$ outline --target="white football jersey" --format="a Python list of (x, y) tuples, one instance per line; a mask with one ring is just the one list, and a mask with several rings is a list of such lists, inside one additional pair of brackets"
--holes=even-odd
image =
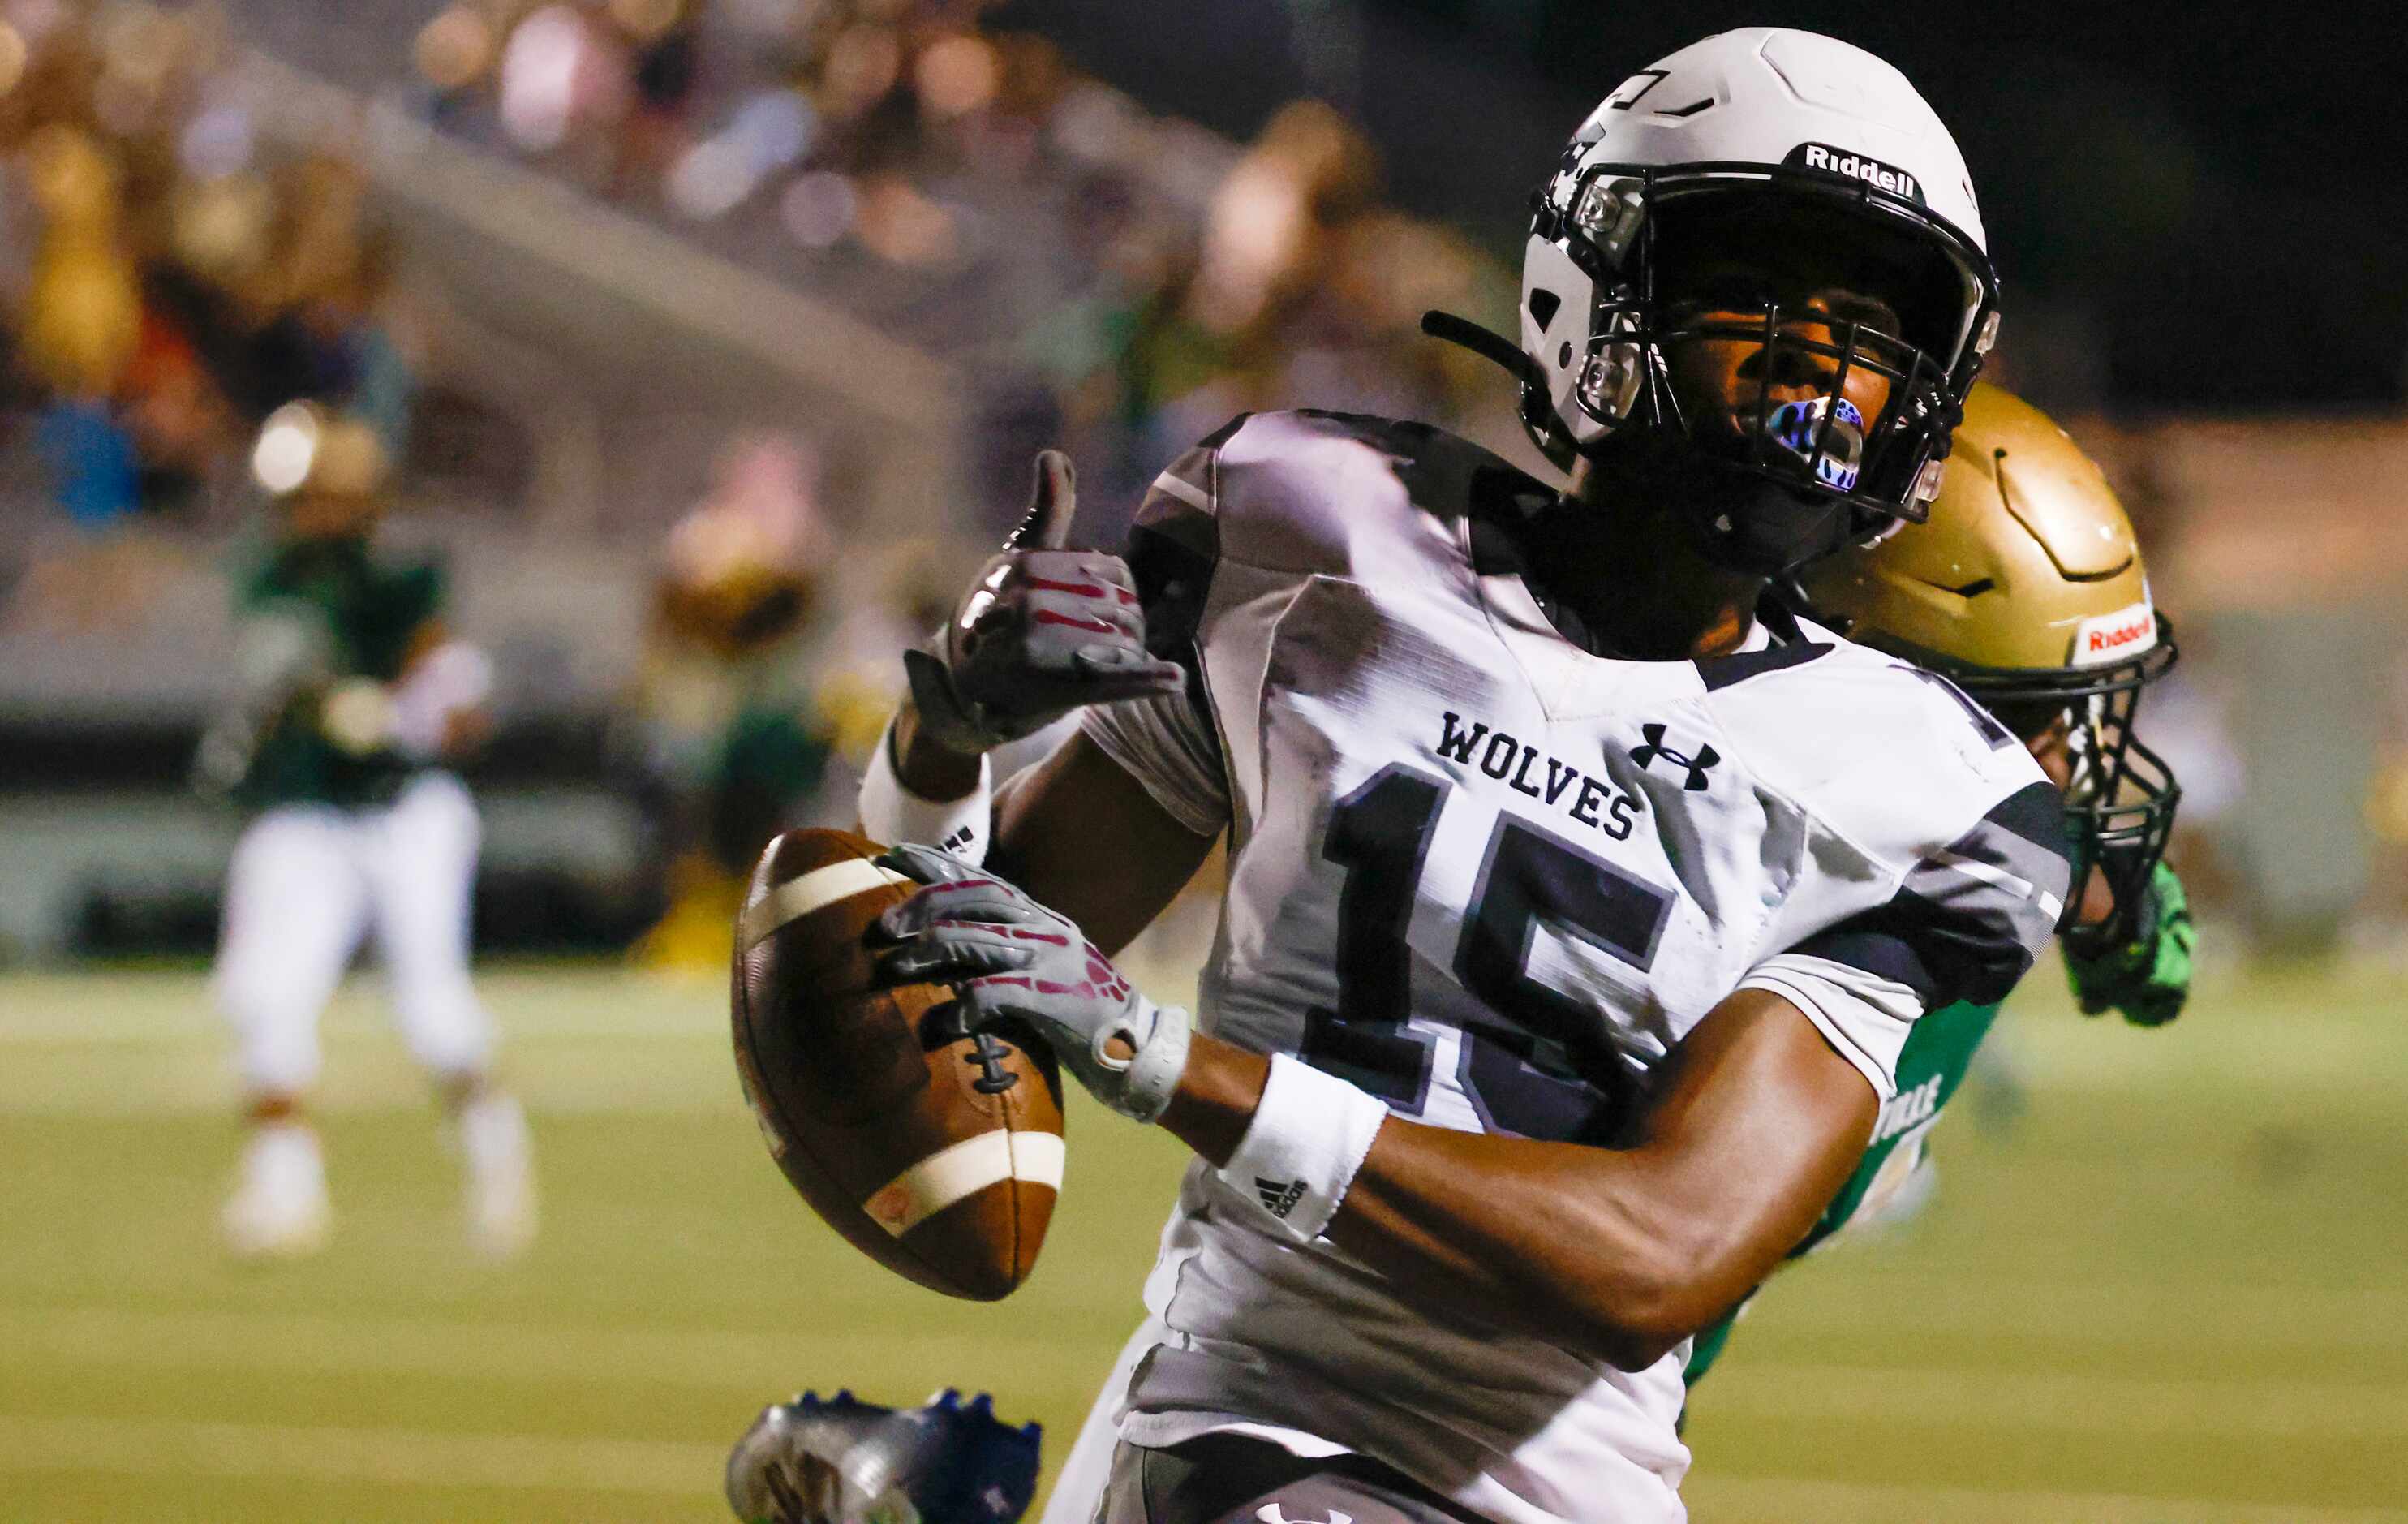
[[(1167, 470), (1141, 509), (1130, 553), (1156, 651), (1190, 664), (1186, 696), (1089, 712), (1086, 732), (1191, 828), (1231, 833), (1228, 888), (1199, 1003), (1204, 1028), (1258, 1052), (1294, 1054), (1426, 1124), (1602, 1144), (1623, 1134), (1664, 1057), (1717, 1002), (1746, 984), (1795, 1002), (1885, 1100), (1907, 1028), (1939, 1003), (2001, 997), (2053, 932), (2069, 878), (2057, 796), (2021, 744), (1946, 683), (1768, 607), (1742, 651), (1716, 659), (1635, 662), (1598, 656), (1560, 634), (1521, 574), (1513, 525), (1555, 495), (1493, 455), (1426, 424), (1294, 411), (1242, 418)], [(1119, 1433), (1157, 1445), (1234, 1427), (1311, 1452), (1360, 1451), (1498, 1520), (1679, 1520), (1681, 1353), (1630, 1373), (1488, 1322), (1480, 1307), (1416, 1303), (1322, 1239), (1303, 1247), (1258, 1229), (1201, 1164), (1189, 1172), (1147, 1291), (1152, 1342), (1129, 1373)]]

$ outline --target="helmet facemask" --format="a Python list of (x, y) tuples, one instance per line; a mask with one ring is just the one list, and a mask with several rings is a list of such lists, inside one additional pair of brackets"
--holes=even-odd
[[(1570, 402), (1596, 426), (1581, 453), (1688, 466), (1682, 498), (1709, 557), (1740, 569), (1770, 576), (1902, 520), (1921, 521), (1939, 484), (1941, 458), (1995, 323), (1994, 288), (1980, 252), (1914, 204), (1854, 181), (1762, 165), (1684, 165), (1670, 170), (1599, 164), (1587, 171), (1564, 208), (1540, 197), (1537, 233), (1563, 246), (1595, 291)], [(1754, 403), (1708, 419), (1681, 391), (1676, 358), (1684, 345), (1748, 345)], [(1811, 291), (1860, 284), (1898, 329), (1806, 304)], [(1754, 282), (1737, 297), (1699, 288), (1694, 271), (1755, 271)], [(1525, 396), (1525, 415), (1549, 409), (1546, 398)], [(1655, 448), (1633, 450), (1632, 434), (1650, 436)], [(1569, 340), (1555, 362), (1571, 366)]]
[(2147, 930), (2139, 921), (2147, 885), (2166, 849), (2181, 792), (2170, 766), (2134, 734), (2134, 722), (2143, 688), (2170, 671), (2178, 657), (2170, 630), (2159, 617), (2160, 643), (2139, 655), (2110, 667), (2035, 671), (1950, 670), (1950, 678), (2027, 740), (2064, 722), (2070, 771), (2062, 790), (2073, 860), (2071, 906), (2077, 904), (2094, 869), (2113, 897), (2114, 910), (2104, 921), (2085, 925), (2069, 914), (2062, 937), (2076, 955), (2093, 956), (2128, 944)]

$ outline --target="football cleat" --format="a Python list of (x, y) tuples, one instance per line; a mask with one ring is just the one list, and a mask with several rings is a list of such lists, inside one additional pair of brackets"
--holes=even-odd
[(518, 1258), (532, 1245), (538, 1230), (537, 1193), (524, 1115), (514, 1098), (490, 1094), (472, 1102), (460, 1120), (461, 1139), (468, 1161), (465, 1201), (470, 1246), (481, 1257), (500, 1260)]
[(303, 1127), (282, 1126), (261, 1129), (246, 1148), (238, 1185), (222, 1213), (222, 1230), (229, 1251), (238, 1258), (253, 1260), (304, 1258), (324, 1248), (331, 1234), (331, 1211), (325, 1188), (322, 1160), (314, 1134)]
[(847, 1388), (825, 1400), (811, 1391), (765, 1410), (732, 1450), (725, 1474), (725, 1495), (737, 1517), (750, 1524), (1014, 1524), (1034, 1499), (1042, 1429), (1034, 1422), (1014, 1430), (996, 1419), (985, 1393), (966, 1403), (949, 1387), (923, 1407), (900, 1410), (861, 1402)]

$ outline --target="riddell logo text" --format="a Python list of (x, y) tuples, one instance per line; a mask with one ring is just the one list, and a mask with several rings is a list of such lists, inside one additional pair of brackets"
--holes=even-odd
[(1914, 175), (1865, 155), (1840, 150), (1821, 143), (1805, 143), (1793, 150), (1784, 162), (1793, 166), (1860, 180), (1883, 191), (1921, 204), (1924, 197)]
[(2108, 654), (2146, 637), (2154, 630), (2154, 621), (2145, 613), (2131, 621), (2111, 628), (2090, 630), (2086, 636), (2085, 654), (2094, 655)]
[(2075, 625), (2071, 661), (2074, 667), (2088, 667), (2131, 657), (2148, 650), (2157, 643), (2158, 630), (2153, 609), (2145, 600), (2114, 611), (2086, 619)]

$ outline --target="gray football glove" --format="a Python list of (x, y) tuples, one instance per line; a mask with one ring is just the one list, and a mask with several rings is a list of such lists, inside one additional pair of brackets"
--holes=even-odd
[(950, 751), (977, 755), (1034, 733), (1076, 708), (1180, 691), (1185, 676), (1175, 663), (1153, 659), (1145, 651), (1143, 619), (1133, 580), (1123, 559), (1103, 552), (1064, 549), (1075, 507), (1074, 479), (1068, 458), (1057, 450), (1039, 453), (1029, 513), (987, 565), (926, 651), (907, 651), (904, 658), (913, 703), (928, 734)]
[(900, 845), (878, 861), (928, 886), (881, 915), (880, 930), (901, 944), (880, 958), (881, 977), (890, 984), (942, 983), (953, 985), (966, 1028), (976, 1031), (1002, 1017), (1018, 1017), (1033, 1027), (1079, 1082), (1107, 1105), (1138, 1122), (1153, 1123), (1167, 1106), (1186, 1064), (1191, 1019), (1182, 1008), (1158, 1006), (1127, 982), (1073, 923), (979, 867), (928, 846)]

